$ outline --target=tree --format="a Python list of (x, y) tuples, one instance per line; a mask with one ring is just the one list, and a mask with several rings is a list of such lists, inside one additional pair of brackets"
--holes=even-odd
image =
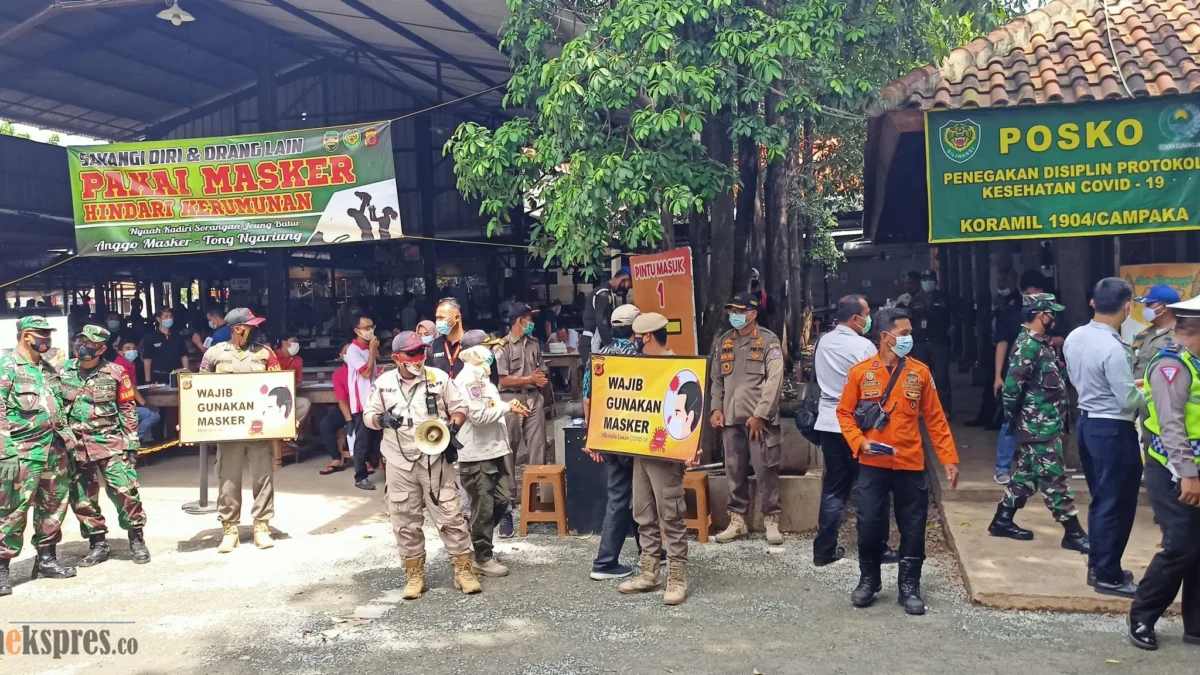
[[(723, 318), (722, 304), (735, 287), (735, 265), (764, 260), (767, 290), (788, 305), (775, 326), (792, 325), (792, 343), (808, 302), (807, 279), (814, 264), (834, 265), (839, 257), (828, 236), (836, 212), (860, 199), (861, 147), (866, 128), (860, 111), (878, 88), (914, 65), (929, 61), (1005, 15), (1006, 7), (995, 0), (617, 0), (577, 0), (566, 10), (561, 0), (507, 0), (510, 13), (503, 25), (502, 49), (510, 56), (513, 71), (504, 105), (532, 114), (511, 119), (494, 130), (475, 123), (461, 124), (444, 148), (453, 155), (460, 193), (478, 201), (494, 235), (519, 212), (533, 213), (530, 241), (538, 255), (567, 267), (595, 271), (610, 249), (632, 250), (658, 247), (675, 222), (690, 222), (697, 259), (707, 256), (707, 277), (698, 283), (704, 314), (702, 335), (712, 336)], [(760, 206), (764, 219), (761, 231), (753, 227)]]
[(13, 136), (18, 138), (29, 139), (30, 135), (27, 133), (17, 132), (14, 126), (11, 122), (4, 120), (0, 120), (0, 135), (7, 136)]

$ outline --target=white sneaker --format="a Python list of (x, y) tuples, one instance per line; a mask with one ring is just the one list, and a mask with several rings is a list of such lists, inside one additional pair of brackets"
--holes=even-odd
[(994, 475), (994, 481), (999, 485), (1008, 485), (1011, 481), (1011, 477), (1009, 474), (1001, 472)]
[(473, 563), (474, 571), (478, 574), (489, 577), (506, 577), (509, 573), (509, 569), (504, 565), (498, 562), (494, 557), (482, 563), (476, 562)]

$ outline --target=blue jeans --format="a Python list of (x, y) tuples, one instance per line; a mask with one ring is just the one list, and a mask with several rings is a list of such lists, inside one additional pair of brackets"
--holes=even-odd
[(603, 454), (608, 473), (607, 488), (607, 506), (603, 523), (598, 553), (593, 563), (593, 569), (598, 570), (610, 569), (619, 563), (619, 556), (625, 541), (633, 529), (634, 523), (631, 507), (633, 484), (633, 457)]
[(996, 461), (995, 474), (1011, 474), (1011, 468), (1013, 460), (1019, 445), (1019, 434), (1006, 422), (1001, 427), (996, 449)]
[(1092, 498), (1088, 512), (1088, 527), (1090, 543), (1090, 566), (1095, 568), (1097, 582), (1121, 583), (1124, 578), (1121, 562), (1135, 519), (1142, 472), (1143, 468), (1137, 429), (1132, 421), (1090, 417), (1085, 411), (1077, 426), (1077, 439), (1082, 467)]
[(139, 441), (145, 441), (150, 435), (154, 427), (160, 421), (161, 417), (156, 408), (144, 407), (137, 407), (138, 426), (137, 430)]

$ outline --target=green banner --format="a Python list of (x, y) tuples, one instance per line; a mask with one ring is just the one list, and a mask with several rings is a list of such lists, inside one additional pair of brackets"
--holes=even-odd
[(241, 136), (68, 147), (79, 256), (139, 256), (224, 251), (240, 249), (307, 246), (383, 240), (402, 237), (389, 122), (379, 122), (360, 125)]
[(1166, 96), (1144, 100), (929, 112), (925, 116), (927, 174), (931, 243), (1143, 233), (1200, 228), (1200, 96)]

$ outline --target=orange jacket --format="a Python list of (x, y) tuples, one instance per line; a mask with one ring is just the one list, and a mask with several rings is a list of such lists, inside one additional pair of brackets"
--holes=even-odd
[[(890, 422), (882, 431), (861, 432), (854, 419), (854, 411), (860, 400), (880, 400), (891, 376), (878, 353), (851, 367), (837, 410), (837, 417), (845, 439), (860, 464), (882, 468), (902, 470), (924, 470), (923, 444), (918, 419), (923, 417), (936, 452), (943, 465), (958, 464), (957, 451), (929, 369), (926, 365), (910, 357), (887, 401), (880, 404), (890, 415)], [(864, 439), (885, 443), (895, 448), (895, 455), (860, 453), (860, 447)]]

